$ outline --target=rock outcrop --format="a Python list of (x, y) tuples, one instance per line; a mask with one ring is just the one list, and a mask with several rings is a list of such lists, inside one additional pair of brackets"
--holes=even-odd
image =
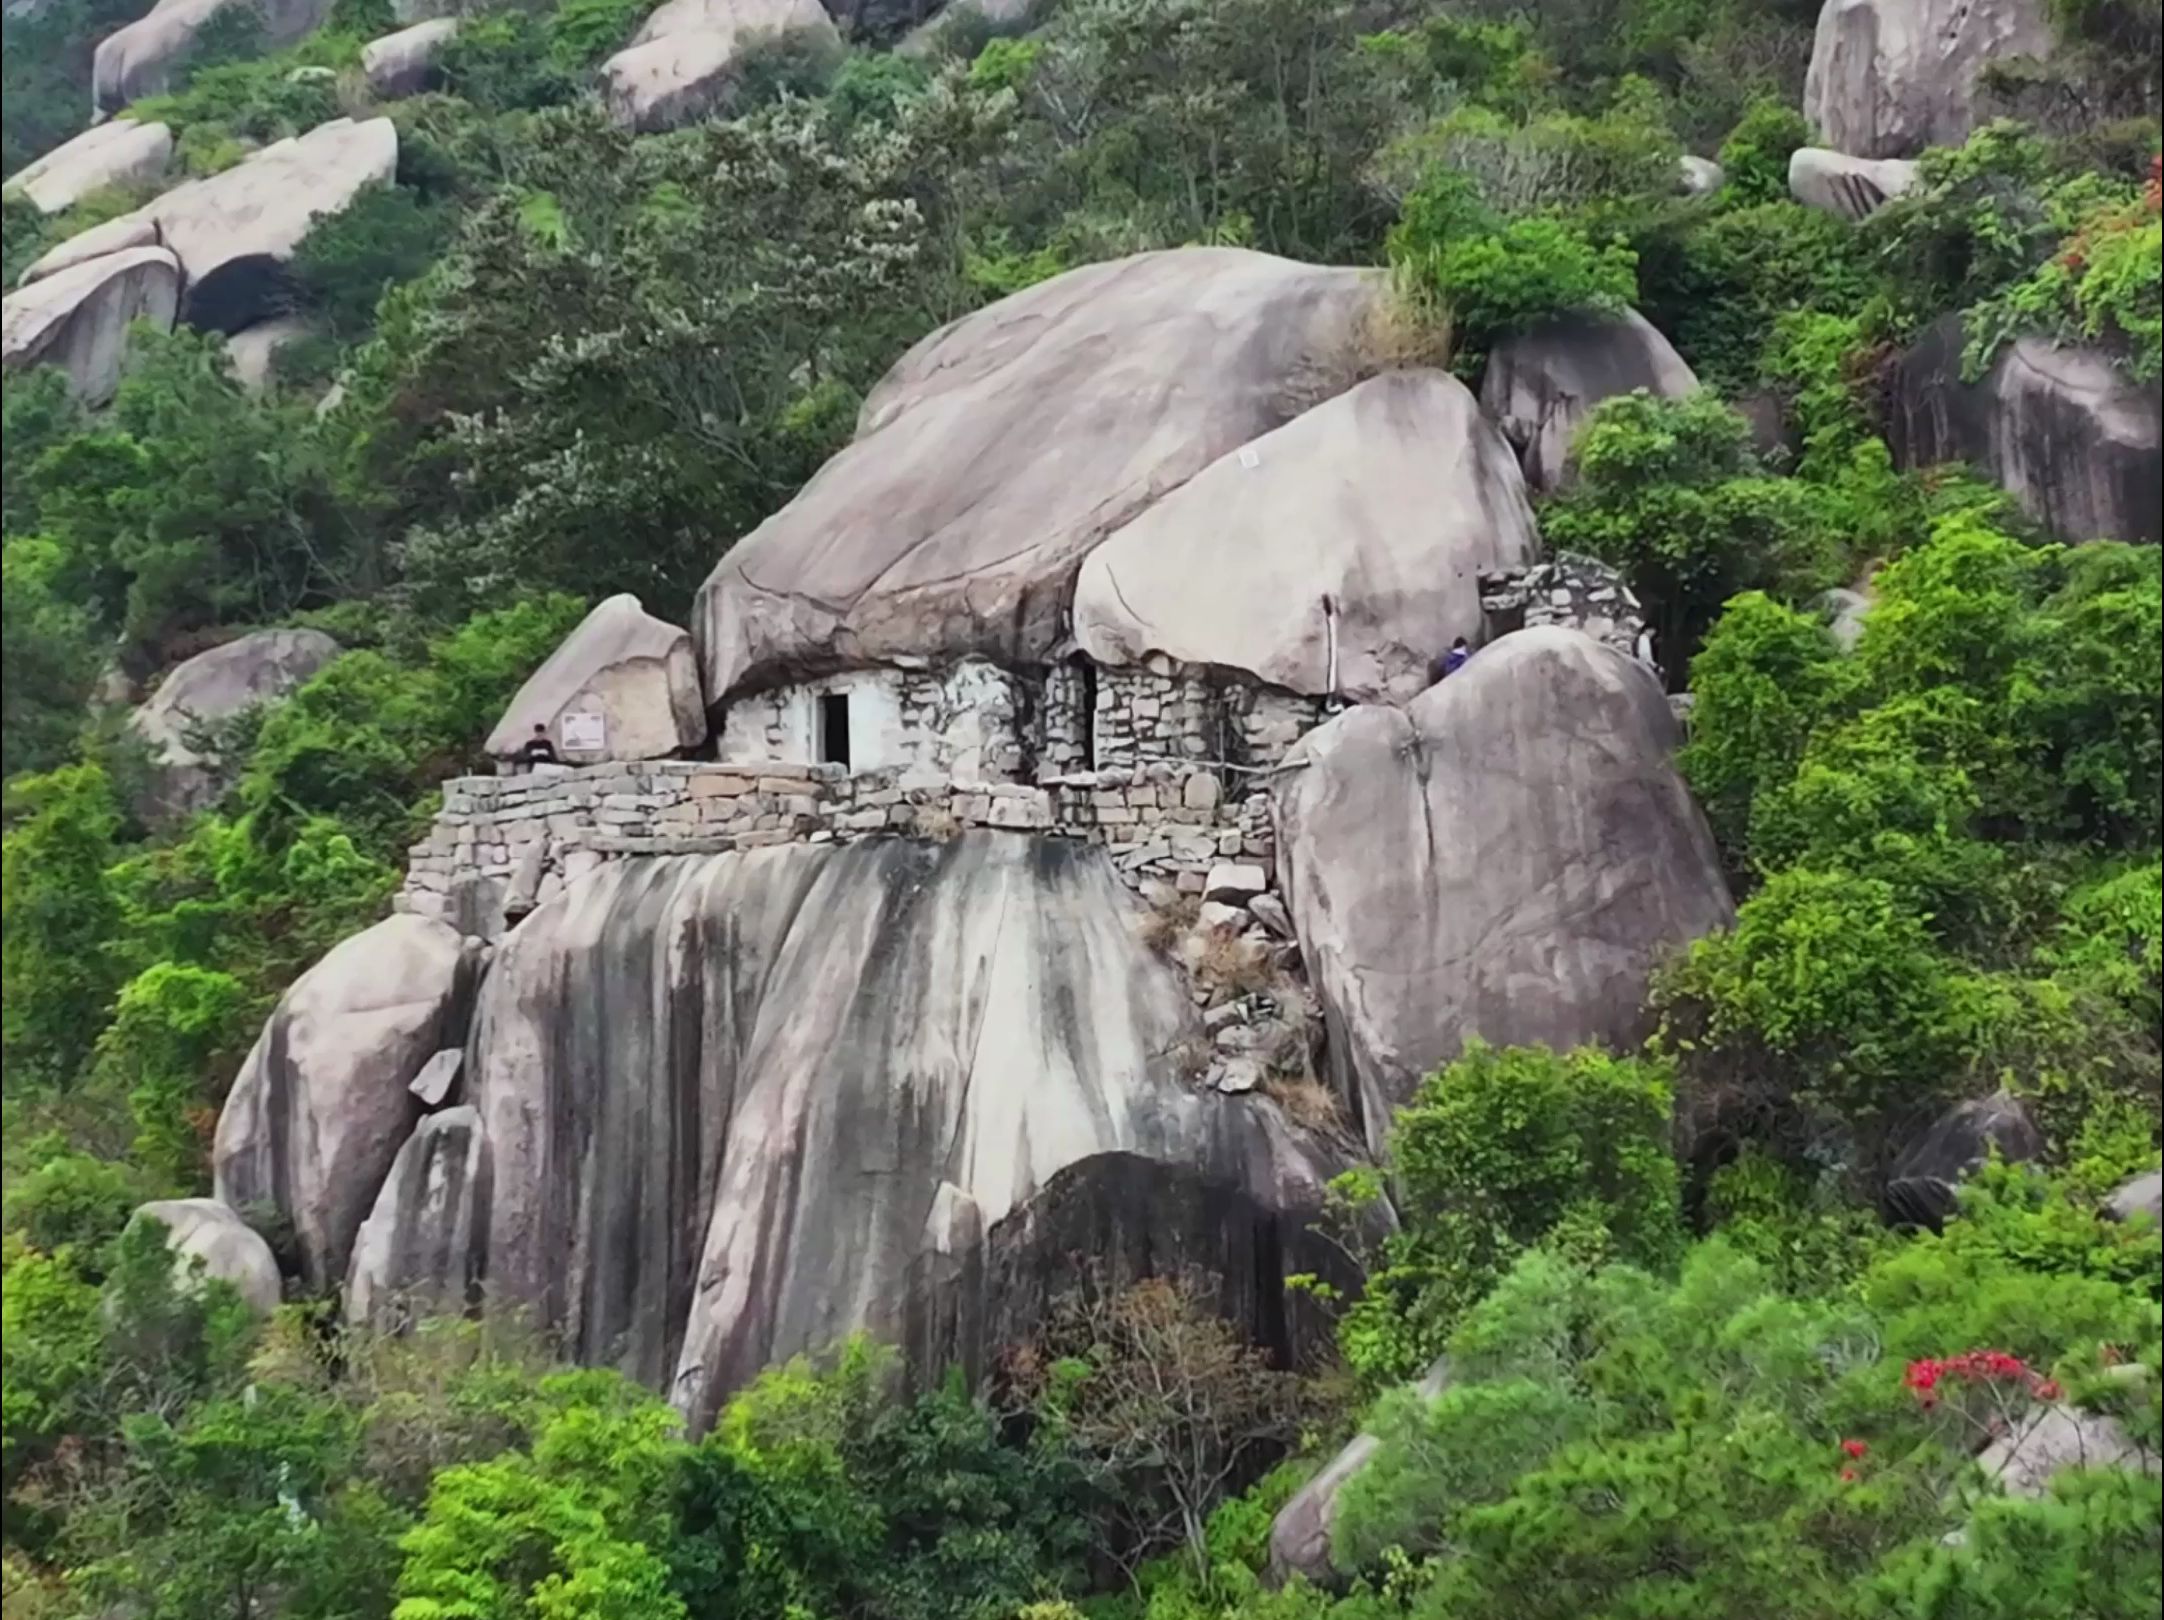
[(312, 1288), (334, 1286), (345, 1278), (355, 1237), (420, 1110), (408, 1087), (428, 1059), (456, 1038), (472, 977), (473, 954), (448, 925), (411, 915), (395, 915), (340, 943), (286, 991), (243, 1065), (218, 1122), (213, 1157), (216, 1195), (227, 1206), (269, 1203), (293, 1222), (304, 1280)]
[[(1366, 1466), (1380, 1446), (1379, 1438), (1363, 1431), (1346, 1444), (1327, 1465), (1296, 1492), (1272, 1520), (1264, 1580), (1275, 1588), (1297, 1575), (1317, 1585), (1327, 1584), (1333, 1575), (1332, 1537), (1341, 1494), (1346, 1484)], [(1431, 1401), (1443, 1393), (1450, 1379), (1448, 1358), (1439, 1358), (1414, 1388), (1420, 1399)]]
[(818, 0), (667, 0), (646, 19), (629, 46), (607, 59), (600, 71), (603, 97), (614, 120), (641, 134), (674, 128), (694, 121), (720, 108), (736, 80), (746, 52), (785, 34), (812, 36), (839, 45), (835, 27)]
[(1804, 113), (1828, 146), (1861, 157), (1907, 157), (1933, 145), (1960, 145), (1987, 116), (1979, 82), (1987, 66), (2022, 56), (2048, 55), (2055, 40), (2044, 0), (1827, 0), (1820, 13), (1804, 94)]
[[(1977, 1458), (1981, 1471), (2009, 1496), (2034, 1500), (2046, 1496), (2056, 1475), (2068, 1469), (2119, 1468), (2154, 1474), (2158, 1471), (2158, 1455), (2144, 1447), (2116, 1417), (2062, 1403), (2053, 1403), (2033, 1409), (2016, 1422), (2010, 1432), (1992, 1441)], [(2146, 1369), (2136, 1365), (2123, 1369), (2128, 1375), (2146, 1377)]]
[(488, 1166), (476, 1111), (461, 1105), (425, 1116), (400, 1148), (355, 1239), (342, 1301), (346, 1322), (388, 1328), (431, 1312), (459, 1312), (476, 1302), (485, 1251), (473, 1222), (489, 1205)]
[(1457, 636), (1477, 637), (1481, 628), (1479, 574), (1529, 564), (1539, 552), (1534, 522), (1512, 454), (1460, 383), (1438, 371), (1377, 376), (1222, 457), (1111, 535), (1080, 566), (1073, 606), (1074, 639), (1098, 664), (1123, 666), (1160, 652), (1188, 664), (1230, 667), (1305, 695), (1345, 694), (1368, 702), (1410, 697), (1426, 685), (1429, 662)]
[[(487, 753), (502, 759), (512, 758), (540, 726), (548, 732), (564, 762), (589, 763), (665, 758), (703, 743), (708, 732), (697, 661), (688, 633), (644, 612), (637, 597), (622, 593), (598, 604), (521, 688), (486, 741)], [(571, 729), (563, 724), (567, 714), (585, 717)]]
[(1709, 196), (1719, 191), (1725, 183), (1725, 172), (1720, 164), (1712, 160), (1688, 154), (1681, 157), (1678, 162), (1677, 189), (1681, 195), (1693, 197)]
[(1327, 1013), (1333, 1081), (1355, 1108), (1372, 1147), (1380, 1148), (1391, 1108), (1475, 1035), (1493, 1044), (1632, 1044), (1645, 1034), (1643, 999), (1649, 972), (1662, 954), (1728, 922), (1732, 910), (1711, 835), (1670, 760), (1675, 726), (1655, 676), (1626, 657), (1570, 630), (1543, 628), (1508, 634), (1403, 709), (1374, 706), (1350, 710), (1302, 739), (1276, 792), (1280, 871), (1311, 982)]
[[(526, 1303), (579, 1360), (611, 1363), (672, 1395), (696, 1424), (768, 1362), (866, 1328), (912, 1343), (931, 1364), (981, 1362), (986, 1334), (1054, 1282), (1080, 1238), (1109, 1268), (1178, 1260), (1229, 1273), (1250, 1319), (1282, 1339), (1293, 1331), (1282, 1275), (1324, 1262), (1300, 1233), (1338, 1159), (1289, 1126), (1269, 1101), (1200, 1093), (1181, 1068), (1202, 1032), (1184, 977), (1139, 944), (1140, 907), (1101, 850), (1014, 834), (970, 832), (947, 844), (894, 840), (607, 863), (539, 909), (500, 943), (479, 998), (463, 1088), (482, 1140), (477, 1158), (453, 1115), (413, 1147), (380, 1199), (355, 1272), (373, 1299), (388, 1285), (458, 1289), (476, 1277), (492, 1299)], [(429, 1190), (430, 1165), (472, 1166), (455, 1197)]]
[(182, 273), (174, 255), (158, 247), (144, 245), (77, 264), (10, 293), (0, 305), (0, 363), (9, 371), (50, 364), (65, 372), (74, 395), (93, 407), (109, 400), (119, 385), (130, 326), (139, 320), (169, 329), (179, 304)]
[(1788, 176), (1790, 193), (1796, 202), (1857, 224), (1914, 187), (1919, 173), (1913, 161), (1895, 158), (1877, 160), (1855, 157), (1827, 149), (1804, 147), (1791, 154)]
[(172, 71), (185, 60), (202, 30), (225, 13), (251, 9), (261, 22), (265, 46), (276, 48), (290, 43), (318, 27), (330, 11), (330, 0), (160, 0), (144, 15), (98, 42), (93, 59), (92, 84), (93, 109), (108, 114), (134, 101), (172, 88)]
[(2044, 1141), (2023, 1103), (2002, 1091), (1986, 1098), (1967, 1100), (1947, 1110), (1894, 1160), (1881, 1199), (1888, 1219), (1900, 1224), (1937, 1228), (1955, 1211), (1960, 1183), (1995, 1155), (2008, 1162), (2027, 1162), (2042, 1154)]
[(416, 95), (429, 88), (438, 58), (458, 32), (459, 20), (453, 16), (427, 20), (372, 41), (361, 49), (360, 66), (371, 90), (379, 99), (390, 100)]
[(277, 353), (290, 344), (307, 336), (311, 329), (307, 318), (297, 315), (284, 315), (256, 323), (230, 337), (226, 346), (228, 368), (242, 387), (252, 393), (260, 393), (271, 386)]
[(332, 637), (311, 629), (275, 629), (249, 633), (186, 660), (166, 676), (150, 699), (134, 711), (130, 725), (152, 751), (154, 770), (151, 801), (142, 808), (159, 818), (183, 816), (214, 804), (228, 783), (224, 761), (197, 746), (203, 730), (251, 708), (286, 697), (340, 654), (342, 649)]
[(2146, 1220), (2152, 1224), (2164, 1224), (2164, 1173), (2151, 1171), (2131, 1179), (2115, 1190), (2105, 1207), (2110, 1218), (2121, 1221)]
[(139, 185), (155, 181), (165, 173), (174, 145), (169, 127), (162, 123), (141, 124), (125, 119), (117, 119), (91, 127), (19, 171), (0, 188), (7, 194), (22, 193), (45, 215), (61, 212), (93, 193), (110, 187)]
[(1600, 402), (1641, 389), (1662, 398), (1678, 398), (1698, 390), (1698, 378), (1665, 337), (1633, 310), (1620, 315), (1580, 314), (1566, 315), (1498, 343), (1489, 355), (1482, 381), (1481, 405), (1517, 452), (1527, 483), (1536, 490), (1553, 490), (1563, 485), (1576, 436)]
[(974, 654), (1014, 665), (1045, 661), (1061, 641), (1071, 588), (1086, 553), (1196, 474), (1353, 382), (1359, 341), (1381, 282), (1374, 272), (1314, 267), (1238, 249), (1206, 248), (1151, 253), (1071, 271), (943, 327), (906, 353), (866, 400), (855, 441), (825, 465), (793, 502), (732, 548), (701, 589), (694, 625), (709, 701), (721, 702), (738, 685), (801, 670), (903, 657), (950, 661)]
[(62, 243), (30, 267), (25, 282), (53, 274), (58, 268), (143, 240), (159, 242), (178, 259), (184, 282), (180, 316), (199, 328), (233, 333), (286, 312), (289, 303), (286, 265), (317, 219), (344, 211), (365, 189), (393, 181), (399, 151), (395, 127), (387, 117), (359, 122), (341, 118), (263, 148), (232, 169), (178, 186), (130, 214)]
[(192, 1287), (199, 1276), (229, 1283), (251, 1308), (266, 1315), (282, 1302), (283, 1285), (276, 1259), (268, 1243), (234, 1209), (212, 1198), (189, 1198), (149, 1202), (136, 1208), (130, 1223), (155, 1220), (165, 1228), (165, 1241), (173, 1253), (176, 1279), (185, 1287)]
[(1842, 652), (1852, 652), (1860, 641), (1871, 604), (1871, 597), (1863, 591), (1838, 586), (1823, 592), (1813, 600), (1812, 606), (1824, 620), (1829, 634)]
[(1884, 412), (1889, 445), (1903, 469), (1966, 460), (2013, 495), (2023, 508), (2059, 538), (2157, 542), (2164, 533), (2164, 402), (2157, 383), (2132, 382), (2098, 349), (2054, 346), (2041, 338), (2023, 338), (2005, 346), (1977, 382), (1962, 381), (1963, 321), (1957, 313), (1941, 319), (1897, 362), (1888, 381)]

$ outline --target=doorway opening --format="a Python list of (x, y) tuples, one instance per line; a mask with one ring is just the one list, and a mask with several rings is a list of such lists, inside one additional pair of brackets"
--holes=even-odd
[(840, 765), (846, 769), (851, 766), (851, 746), (849, 700), (846, 694), (821, 695), (818, 700), (818, 751), (821, 762)]

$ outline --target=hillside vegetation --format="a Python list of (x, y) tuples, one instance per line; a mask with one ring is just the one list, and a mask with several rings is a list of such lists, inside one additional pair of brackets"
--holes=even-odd
[[(2164, 572), (2156, 546), (2056, 542), (1971, 469), (1896, 469), (1880, 415), (1888, 360), (1940, 317), (1960, 314), (1972, 373), (2027, 333), (2092, 344), (2146, 385), (2161, 371), (2156, 0), (2056, 0), (2057, 52), (2007, 77), (2008, 118), (1923, 158), (1917, 187), (1856, 226), (1788, 198), (1816, 5), (1790, 0), (1068, 0), (1001, 24), (958, 9), (911, 38), (766, 44), (721, 117), (636, 138), (604, 116), (591, 77), (649, 9), (641, 0), (475, 6), (430, 92), (397, 102), (398, 177), (311, 235), (293, 267), (307, 329), (259, 393), (232, 380), (217, 335), (138, 333), (117, 398), (86, 413), (52, 370), (7, 375), (4, 432), (4, 1560), (7, 1615), (171, 1620), (1582, 1620), (2149, 1620), (2164, 1602), (2164, 1486), (2137, 1467), (2071, 1468), (2028, 1497), (1983, 1487), (1975, 1450), (2049, 1407), (2106, 1416), (2156, 1460), (2164, 1263), (2155, 1225), (2105, 1218), (2102, 1200), (2158, 1161), (2164, 1064)], [(1689, 399), (1612, 399), (1578, 439), (1580, 477), (1538, 509), (1546, 543), (1613, 562), (1644, 598), (1693, 709), (1681, 765), (1717, 836), (1739, 910), (1656, 976), (1642, 1050), (1475, 1049), (1430, 1078), (1392, 1126), (1388, 1161), (1333, 1188), (1333, 1233), (1370, 1276), (1358, 1298), (1312, 1283), (1337, 1318), (1338, 1359), (1282, 1369), (1210, 1316), (1189, 1277), (1069, 1306), (985, 1382), (905, 1376), (895, 1350), (858, 1339), (768, 1372), (695, 1439), (654, 1391), (558, 1360), (546, 1336), (509, 1310), (386, 1336), (342, 1327), (324, 1299), (253, 1316), (223, 1284), (178, 1284), (139, 1203), (204, 1192), (216, 1109), (272, 1003), (303, 967), (387, 908), (411, 844), (515, 690), (595, 600), (627, 589), (674, 623), (713, 564), (847, 441), (866, 393), (907, 346), (945, 321), (1080, 264), (1195, 243), (1389, 268), (1394, 316), (1374, 364), (1435, 363), (1474, 379), (1494, 344), (1564, 311), (1638, 309), (1706, 384)], [(172, 125), (184, 176), (369, 104), (358, 49), (395, 25), (383, 0), (338, 0), (324, 29), (280, 53), (223, 24), (173, 91), (134, 110)], [(112, 700), (244, 628), (318, 627), (347, 649), (295, 693), (212, 738), (234, 780), (211, 809), (154, 823), (143, 747)], [(57, 0), (6, 20), (5, 164), (11, 173), (83, 126), (91, 45), (141, 9), (127, 0)], [(1950, 1104), (2004, 1092), (2024, 1102), (2050, 1145), (2038, 1163), (1987, 1168), (1940, 1231), (1889, 1227), (1878, 1202), (1893, 1157)], [(1330, 1586), (1263, 1581), (1271, 1516), (1363, 1424), (1380, 1444), (1339, 1502)], [(143, 200), (108, 192), (49, 218), (9, 197), (4, 270)], [(1871, 602), (1852, 652), (1827, 635), (1821, 593), (1855, 585)], [(1680, 193), (1685, 153), (1719, 159), (1717, 192)], [(1452, 1377), (1439, 1399), (1402, 1387), (1444, 1354)]]

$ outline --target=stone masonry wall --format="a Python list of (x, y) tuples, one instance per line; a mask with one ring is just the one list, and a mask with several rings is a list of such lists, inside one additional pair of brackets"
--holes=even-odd
[(1103, 668), (1097, 672), (1092, 734), (1098, 767), (1181, 760), (1224, 762), (1260, 771), (1280, 763), (1295, 741), (1341, 706), (1244, 679), (1215, 675), (1156, 655), (1142, 665)]
[(961, 782), (1019, 781), (1023, 775), (1025, 722), (1032, 702), (1023, 679), (987, 661), (972, 659), (938, 670), (887, 666), (853, 671), (731, 698), (727, 705), (716, 747), (720, 760), (736, 764), (811, 764), (822, 760), (818, 703), (823, 697), (842, 696), (849, 700), (850, 763), (859, 772), (902, 769), (912, 784), (952, 779)]
[(1488, 641), (1521, 628), (1556, 625), (1580, 631), (1627, 655), (1634, 654), (1636, 639), (1645, 622), (1640, 603), (1616, 570), (1597, 560), (1571, 553), (1559, 553), (1552, 559), (1526, 569), (1482, 574), (1479, 583)]
[(840, 766), (656, 761), (581, 767), (519, 776), (462, 778), (445, 785), (443, 806), (426, 838), (413, 846), (398, 908), (438, 917), (485, 938), (500, 933), (504, 900), (519, 884), (537, 904), (602, 860), (630, 856), (706, 854), (791, 842), (824, 843), (879, 836), (945, 837), (973, 827), (1036, 832), (1104, 845), (1124, 879), (1139, 890), (1161, 882), (1180, 893), (1201, 896), (1213, 867), (1228, 861), (1258, 866), (1267, 882), (1275, 858), (1265, 795), (1255, 791), (1228, 802), (1215, 770), (1164, 763), (1071, 775), (1041, 784), (949, 782), (906, 786), (903, 771), (848, 774)]

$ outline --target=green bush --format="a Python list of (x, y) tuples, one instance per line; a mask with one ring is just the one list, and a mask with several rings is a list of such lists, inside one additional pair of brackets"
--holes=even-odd
[(1346, 1316), (1340, 1337), (1348, 1362), (1367, 1379), (1384, 1379), (1414, 1374), (1438, 1352), (1458, 1318), (1529, 1248), (1544, 1247), (1589, 1263), (1613, 1257), (1656, 1266), (1673, 1258), (1679, 1243), (1676, 1169), (1668, 1141), (1672, 1078), (1662, 1065), (1583, 1049), (1563, 1056), (1537, 1048), (1492, 1049), (1477, 1044), (1423, 1084), (1393, 1122), (1389, 1150), (1392, 1198), (1402, 1228), (1387, 1239), (1363, 1297)]
[(1542, 531), (1549, 544), (1598, 556), (1622, 569), (1658, 627), (1671, 658), (1689, 655), (1724, 601), (1741, 590), (1770, 588), (1798, 598), (1837, 582), (1846, 572), (1837, 537), (1828, 532), (1812, 489), (1797, 482), (1763, 476), (1750, 449), (1748, 425), (1709, 392), (1664, 400), (1641, 390), (1600, 403), (1576, 441), (1577, 481), (1543, 509)]
[(1724, 172), (1725, 182), (1739, 205), (1755, 205), (1785, 201), (1788, 196), (1788, 168), (1794, 150), (1812, 144), (1810, 125), (1790, 103), (1769, 97), (1753, 101), (1718, 150), (1717, 159)]

